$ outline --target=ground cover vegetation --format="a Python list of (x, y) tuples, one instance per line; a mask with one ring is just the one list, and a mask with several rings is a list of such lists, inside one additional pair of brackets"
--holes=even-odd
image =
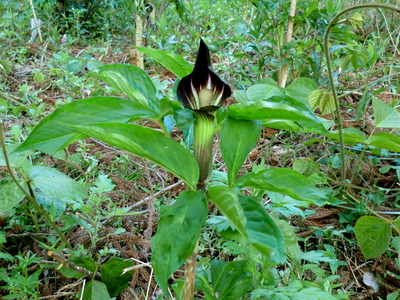
[(364, 4), (356, 1), (269, 0), (247, 1), (119, 1), (32, 1), (0, 0), (0, 142), (0, 298), (5, 299), (373, 299), (400, 299), (400, 234), (399, 201), (400, 154), (399, 73), (399, 30), (400, 10), (394, 1)]

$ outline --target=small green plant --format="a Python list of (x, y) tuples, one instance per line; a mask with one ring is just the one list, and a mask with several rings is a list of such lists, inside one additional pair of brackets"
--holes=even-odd
[(43, 270), (44, 269), (36, 269), (33, 273), (28, 271), (30, 265), (35, 264), (39, 262), (41, 258), (32, 253), (29, 251), (24, 255), (19, 254), (14, 257), (18, 260), (14, 262), (19, 264), (10, 272), (4, 268), (0, 269), (0, 279), (6, 283), (6, 286), (0, 287), (9, 291), (9, 295), (2, 297), (5, 299), (39, 299), (39, 277)]

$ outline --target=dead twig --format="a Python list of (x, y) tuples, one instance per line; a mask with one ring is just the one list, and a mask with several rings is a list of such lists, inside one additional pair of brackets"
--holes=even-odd
[(82, 267), (80, 267), (69, 261), (62, 255), (58, 253), (52, 251), (48, 251), (48, 255), (67, 267), (83, 274), (96, 279), (101, 279), (101, 274), (98, 272), (93, 272)]

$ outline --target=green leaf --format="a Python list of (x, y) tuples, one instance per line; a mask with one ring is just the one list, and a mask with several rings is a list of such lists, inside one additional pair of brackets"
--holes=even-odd
[(108, 84), (112, 87), (128, 95), (132, 99), (137, 101), (141, 104), (146, 106), (150, 103), (153, 110), (160, 106), (156, 95), (157, 91), (153, 82), (144, 70), (136, 66), (127, 64), (113, 64), (111, 65), (105, 65), (88, 74)]
[(394, 222), (394, 224), (396, 228), (397, 231), (400, 231), (400, 216), (396, 218)]
[(305, 176), (294, 170), (283, 168), (273, 168), (255, 173), (248, 173), (236, 180), (235, 186), (242, 187), (251, 187), (281, 193), (296, 199), (303, 200), (318, 205), (322, 205), (326, 203), (327, 197), (308, 180)]
[(206, 219), (208, 211), (207, 205), (205, 199), (205, 195), (203, 191), (187, 191), (180, 194), (178, 198), (174, 204), (170, 206), (162, 206), (160, 214), (160, 219), (156, 235), (151, 240), (151, 244), (153, 252), (152, 257), (152, 265), (154, 269), (154, 274), (157, 282), (167, 296), (168, 294), (168, 279), (186, 260), (192, 253), (196, 245), (200, 235), (200, 230)]
[(113, 183), (111, 179), (107, 176), (103, 174), (99, 174), (94, 183), (94, 186), (89, 189), (94, 193), (98, 194), (99, 196), (106, 192), (109, 192), (113, 190), (116, 185)]
[[(110, 300), (110, 295), (108, 294), (106, 285), (103, 283), (95, 280), (91, 280), (84, 286), (83, 295), (81, 299), (84, 300)], [(78, 297), (80, 296), (79, 294)]]
[(156, 113), (148, 108), (134, 101), (127, 99), (115, 97), (95, 97), (81, 100), (64, 105), (56, 109), (53, 113), (42, 120), (34, 129), (23, 144), (16, 150), (20, 151), (28, 149), (35, 149), (52, 155), (61, 149), (78, 140), (87, 137), (72, 126), (75, 125), (85, 125), (94, 123), (109, 122), (127, 122), (144, 118), (157, 118)]
[(266, 211), (264, 207), (257, 201), (249, 197), (243, 195), (239, 195), (239, 200), (244, 212), (246, 219), (246, 230), (250, 244), (262, 254), (265, 258), (270, 259), (279, 264), (284, 262), (286, 258), (285, 244), (283, 236), (278, 226)]
[(370, 145), (385, 149), (387, 149), (396, 152), (400, 152), (400, 137), (394, 135), (386, 132), (378, 132), (371, 137), (369, 138), (368, 143)]
[(60, 199), (65, 198), (76, 200), (83, 199), (87, 197), (87, 193), (85, 189), (71, 178), (66, 175), (55, 169), (50, 167), (40, 166), (35, 166), (30, 168), (29, 177), (32, 181), (36, 187), (46, 194), (52, 197)]
[(392, 293), (387, 296), (386, 300), (398, 300), (399, 295), (400, 291), (396, 291)]
[(223, 214), (238, 231), (247, 239), (246, 226), (246, 218), (244, 214), (243, 210), (240, 204), (237, 192), (227, 186), (223, 185), (217, 185), (209, 187), (209, 193), (210, 201), (216, 204), (219, 209)]
[(257, 141), (261, 130), (261, 122), (257, 121), (232, 119), (228, 117), (223, 122), (220, 132), (220, 148), (223, 158), (228, 169), (228, 175), (229, 185), (231, 185), (235, 179), (239, 170), (242, 166), (249, 153), (253, 148)]
[(236, 90), (233, 92), (233, 96), (237, 102), (241, 103), (245, 103), (249, 101), (246, 90)]
[[(323, 290), (319, 287), (314, 287), (302, 288), (301, 283), (298, 283), (297, 286), (285, 286), (280, 288), (268, 289), (256, 289), (252, 291), (251, 295), (251, 299), (258, 299), (262, 300), (266, 299), (281, 300), (302, 300), (306, 299), (319, 300), (329, 300), (348, 299), (347, 297), (337, 298), (329, 293)], [(296, 281), (293, 282), (296, 284)]]
[(372, 100), (375, 122), (375, 127), (380, 128), (400, 128), (400, 113), (389, 105), (378, 99), (374, 97)]
[(82, 71), (84, 66), (84, 61), (81, 59), (76, 58), (72, 58), (68, 61), (67, 68), (67, 69), (70, 73), (75, 74)]
[[(0, 259), (4, 261), (4, 260), (7, 261), (13, 262), (15, 261), (15, 257), (12, 255), (8, 253), (0, 252)], [(4, 242), (3, 240), (3, 236), (1, 237), (2, 239), (1, 243), (5, 243), (6, 242), (5, 238), (6, 234), (6, 232), (1, 232), (2, 234), (4, 233)]]
[(388, 249), (391, 236), (391, 231), (390, 226), (385, 220), (379, 219), (375, 217), (369, 216), (361, 216), (357, 221), (355, 227), (355, 232), (358, 243), (364, 255), (366, 260), (372, 258), (376, 258), (383, 254)]
[[(0, 179), (0, 213), (8, 212), (13, 208), (19, 204), (24, 198), (24, 193), (18, 187), (13, 180), (8, 178), (3, 178), (5, 179)], [(19, 182), (21, 183), (23, 187), (25, 187), (25, 183)]]
[(354, 29), (358, 30), (362, 30), (363, 26), (363, 19), (360, 13), (355, 13), (351, 15), (347, 18), (347, 20)]
[(86, 134), (120, 149), (150, 160), (158, 164), (184, 180), (190, 187), (194, 187), (197, 183), (199, 175), (198, 163), (192, 154), (180, 144), (171, 139), (164, 136), (161, 132), (148, 128), (133, 124), (109, 123), (103, 123), (84, 126), (75, 127)]
[(317, 123), (321, 123), (321, 120), (315, 116), (305, 104), (288, 96), (275, 96), (265, 101), (261, 101), (245, 103), (239, 103), (228, 106), (228, 113), (230, 117), (238, 119), (257, 120), (275, 119), (278, 120), (308, 121), (313, 121)]
[(253, 247), (267, 258), (279, 263), (285, 261), (285, 253), (283, 237), (279, 229), (272, 218), (266, 212), (262, 205), (252, 198), (239, 196), (233, 189), (223, 185), (209, 187), (209, 193), (210, 201), (216, 204), (219, 209), (235, 228)]
[(248, 88), (247, 92), (247, 96), (248, 100), (253, 101), (266, 100), (274, 96), (279, 96), (284, 95), (284, 89), (278, 86), (267, 84), (257, 84)]
[(182, 78), (189, 74), (193, 71), (194, 66), (190, 64), (190, 63), (186, 61), (180, 56), (172, 52), (153, 49), (149, 48), (141, 47), (135, 47), (140, 51), (148, 55), (160, 63), (169, 70), (173, 73), (179, 78)]
[[(365, 144), (367, 143), (367, 139), (363, 132), (355, 128), (349, 127), (350, 128), (345, 128), (342, 130), (344, 141), (345, 143), (349, 145), (353, 145), (357, 143), (361, 143)], [(339, 135), (338, 131), (329, 132), (326, 136), (330, 138), (335, 140), (339, 140)]]
[[(15, 168), (19, 168), (26, 160), (26, 158), (33, 152), (30, 150), (18, 152), (12, 152), (16, 149), (17, 149), (20, 144), (11, 144), (13, 145), (8, 145), (6, 146), (8, 157), (9, 162), (11, 167)], [(6, 166), (6, 164), (3, 152), (4, 151), (0, 151), (0, 166)]]
[(248, 262), (244, 261), (234, 261), (228, 262), (217, 260), (213, 260), (211, 263), (211, 273), (212, 281), (214, 292), (218, 292), (218, 299), (231, 300), (235, 300), (239, 299), (248, 292), (254, 288), (254, 282), (252, 274), (246, 270), (248, 269)]
[(262, 125), (266, 127), (290, 131), (300, 132), (313, 133), (328, 134), (327, 128), (329, 128), (335, 123), (332, 121), (320, 118), (321, 123), (317, 123), (313, 121), (303, 121), (281, 120), (262, 120)]
[(335, 106), (335, 102), (333, 97), (331, 93), (323, 89), (319, 89), (314, 91), (313, 91), (309, 94), (308, 99), (308, 101), (310, 105), (313, 110), (317, 108), (319, 108), (321, 113), (321, 115), (325, 115), (334, 113), (336, 109)]
[(36, 190), (34, 191), (35, 197), (39, 205), (43, 206), (43, 208), (47, 211), (51, 213), (55, 213), (53, 215), (54, 217), (58, 216), (57, 217), (62, 215), (66, 208), (66, 202), (58, 198), (53, 197), (48, 195), (44, 193), (40, 190)]
[(109, 260), (109, 261), (102, 265), (100, 270), (102, 277), (102, 281), (107, 287), (108, 292), (111, 297), (118, 296), (124, 289), (128, 287), (128, 284), (132, 277), (134, 270), (122, 274), (124, 269), (130, 267), (134, 266), (136, 264), (132, 260), (114, 257)]
[(0, 72), (6, 74), (10, 74), (12, 71), (11, 65), (9, 61), (0, 59)]
[(274, 218), (275, 222), (279, 227), (284, 238), (285, 245), (287, 257), (291, 260), (295, 269), (297, 273), (298, 278), (301, 278), (302, 274), (301, 257), (301, 251), (296, 234), (293, 227), (287, 223), (287, 221)]
[(0, 96), (0, 107), (3, 106), (7, 108), (9, 107), (8, 103), (2, 98)]
[(102, 66), (104, 66), (104, 63), (101, 61), (91, 59), (86, 62), (86, 67), (87, 65), (88, 70), (93, 71)]
[(318, 88), (314, 81), (308, 78), (301, 77), (297, 79), (296, 79), (285, 88), (285, 92), (291, 97), (303, 103), (308, 105), (308, 97), (310, 93)]
[(293, 170), (294, 170), (307, 177), (311, 176), (311, 175), (320, 170), (319, 165), (317, 162), (310, 158), (303, 158), (299, 159), (296, 159), (293, 163)]

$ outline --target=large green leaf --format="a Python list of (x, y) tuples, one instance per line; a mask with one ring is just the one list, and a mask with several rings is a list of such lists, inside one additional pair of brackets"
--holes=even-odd
[(87, 193), (85, 189), (71, 178), (57, 170), (53, 168), (44, 166), (35, 166), (30, 168), (29, 177), (32, 181), (35, 186), (43, 192), (48, 195), (52, 197), (60, 199), (64, 198), (68, 198), (74, 200), (79, 199), (83, 199), (87, 197)]
[(368, 143), (370, 145), (390, 150), (396, 152), (400, 152), (400, 137), (394, 135), (386, 132), (378, 132), (371, 137), (369, 138)]
[(132, 277), (134, 270), (122, 274), (124, 269), (134, 266), (136, 264), (132, 260), (115, 257), (112, 257), (109, 261), (102, 265), (100, 270), (102, 277), (102, 281), (107, 287), (108, 292), (111, 297), (118, 296), (124, 289), (128, 287), (128, 284)]
[(138, 50), (148, 55), (160, 63), (177, 76), (178, 78), (182, 78), (192, 72), (194, 67), (193, 65), (186, 61), (180, 56), (172, 52), (159, 50), (150, 48), (141, 47), (137, 47)]
[(327, 134), (328, 133), (327, 129), (331, 127), (335, 123), (332, 121), (320, 118), (323, 123), (319, 123), (312, 121), (303, 121), (281, 120), (271, 120), (267, 119), (262, 121), (262, 125), (266, 127), (290, 131), (300, 132), (313, 133)]
[(293, 98), (302, 102), (308, 105), (308, 97), (310, 93), (318, 88), (314, 81), (308, 78), (300, 77), (288, 85), (285, 90), (286, 93)]
[(57, 151), (78, 140), (87, 137), (79, 131), (72, 125), (84, 125), (105, 122), (125, 122), (145, 118), (156, 118), (157, 116), (154, 111), (134, 101), (127, 99), (115, 97), (95, 97), (81, 100), (64, 105), (56, 109), (53, 113), (42, 120), (34, 129), (25, 141), (19, 146), (18, 151), (29, 149), (39, 150), (46, 153), (54, 155)]
[(279, 227), (284, 238), (287, 257), (292, 261), (295, 270), (299, 279), (302, 275), (301, 256), (301, 251), (296, 234), (294, 229), (287, 221), (283, 220), (273, 218), (278, 226)]
[(278, 86), (269, 84), (257, 84), (248, 88), (247, 92), (246, 90), (248, 100), (253, 101), (266, 100), (274, 96), (277, 96), (284, 95), (284, 89)]
[[(16, 206), (24, 199), (24, 195), (23, 191), (20, 190), (13, 180), (8, 178), (3, 178), (5, 179), (0, 179), (0, 213), (9, 212), (12, 208)], [(25, 184), (21, 182), (21, 183), (25, 188)]]
[[(353, 145), (357, 143), (361, 143), (367, 145), (371, 145), (377, 147), (386, 149), (397, 152), (400, 152), (400, 138), (392, 134), (384, 132), (379, 132), (368, 138), (363, 132), (358, 129), (354, 128), (343, 128), (343, 136), (345, 144)], [(337, 131), (326, 134), (326, 136), (335, 140), (339, 140), (339, 135)]]
[[(263, 300), (267, 299), (278, 300), (303, 300), (307, 299), (318, 300), (329, 300), (348, 299), (347, 296), (339, 298), (340, 296), (336, 297), (332, 295), (328, 292), (323, 290), (319, 287), (314, 287), (314, 286), (303, 288), (302, 283), (299, 281), (295, 280), (291, 282), (291, 285), (270, 289), (256, 289), (252, 291), (251, 296), (251, 300)], [(305, 282), (307, 283), (311, 285), (311, 282)]]
[(218, 292), (218, 299), (231, 300), (236, 300), (241, 298), (245, 294), (249, 291), (253, 289), (254, 282), (252, 274), (248, 270), (247, 272), (249, 262), (243, 260), (239, 261), (234, 261), (228, 262), (217, 260), (213, 260), (211, 263), (211, 272), (212, 282), (214, 293)]
[(255, 200), (249, 197), (239, 196), (235, 190), (223, 185), (209, 187), (209, 193), (210, 201), (216, 204), (225, 217), (229, 220), (239, 233), (258, 251), (265, 257), (279, 263), (285, 261), (285, 253), (283, 237), (278, 227), (274, 221), (266, 212), (264, 207)]
[(242, 166), (249, 153), (257, 142), (261, 129), (261, 122), (254, 120), (240, 120), (227, 117), (223, 123), (220, 132), (220, 149), (224, 160), (229, 172), (228, 175), (229, 185), (231, 185), (235, 179), (239, 170)]
[[(29, 150), (20, 152), (12, 152), (20, 145), (18, 144), (11, 144), (13, 145), (8, 145), (6, 146), (8, 157), (9, 162), (11, 167), (15, 168), (19, 168), (25, 162), (27, 157), (33, 152)], [(0, 166), (6, 166), (5, 158), (4, 157), (3, 151), (0, 151)]]
[[(357, 143), (360, 143), (367, 144), (367, 140), (365, 134), (359, 130), (355, 128), (350, 127), (348, 128), (344, 128), (342, 131), (344, 142), (349, 145), (353, 145)], [(330, 138), (335, 140), (339, 140), (339, 135), (338, 131), (329, 132), (326, 136)]]
[(134, 124), (110, 123), (101, 123), (85, 126), (77, 126), (76, 128), (84, 134), (95, 138), (111, 145), (115, 147), (154, 162), (165, 168), (185, 181), (190, 187), (194, 187), (197, 183), (199, 175), (198, 163), (192, 154), (183, 146), (171, 139), (164, 136), (161, 132)]
[(256, 200), (244, 195), (239, 195), (239, 200), (244, 212), (246, 219), (246, 230), (250, 244), (256, 249), (265, 257), (277, 263), (283, 263), (286, 258), (285, 244), (283, 236), (280, 229), (261, 204)]
[(247, 239), (246, 226), (246, 219), (242, 208), (240, 204), (237, 192), (227, 186), (223, 185), (218, 185), (214, 186), (210, 186), (208, 194), (211, 201), (216, 204), (219, 209), (223, 214), (232, 224), (236, 229), (240, 233)]
[(113, 64), (111, 65), (105, 65), (98, 68), (89, 74), (94, 77), (105, 82), (114, 88), (128, 95), (132, 99), (146, 106), (150, 104), (151, 108), (156, 109), (160, 106), (156, 95), (157, 91), (155, 85), (145, 71), (136, 66), (127, 64)]
[[(84, 287), (83, 294), (81, 298), (79, 299), (86, 300), (109, 300), (111, 299), (106, 287), (104, 283), (94, 280), (90, 280)], [(77, 296), (80, 297), (80, 295)]]
[(248, 187), (259, 188), (257, 189), (272, 191), (284, 194), (296, 199), (307, 201), (317, 205), (323, 205), (328, 201), (327, 197), (318, 189), (305, 176), (294, 170), (283, 168), (273, 168), (265, 170), (256, 173), (248, 173), (236, 180), (235, 185), (239, 187)]
[(372, 102), (375, 120), (375, 127), (380, 128), (400, 128), (400, 113), (395, 109), (389, 105), (380, 100), (376, 98), (373, 98)]
[(157, 282), (167, 296), (168, 294), (168, 279), (185, 261), (192, 253), (197, 243), (200, 233), (201, 228), (205, 221), (207, 216), (208, 210), (205, 198), (205, 193), (202, 191), (187, 191), (180, 194), (178, 198), (174, 204), (170, 206), (162, 206), (160, 214), (160, 219), (156, 235), (151, 239), (151, 243), (153, 252), (152, 257), (152, 265), (154, 269), (154, 274)]
[(38, 189), (35, 189), (34, 192), (35, 197), (38, 204), (40, 205), (48, 212), (53, 216), (51, 217), (58, 217), (62, 216), (66, 209), (66, 205), (67, 201), (64, 201), (67, 199), (64, 199), (56, 198), (45, 193)]
[(262, 101), (243, 103), (239, 103), (228, 106), (228, 113), (230, 117), (238, 119), (257, 120), (275, 119), (278, 120), (308, 121), (313, 121), (317, 123), (323, 122), (313, 114), (305, 104), (288, 96), (277, 96), (270, 98), (266, 101)]
[(388, 249), (391, 236), (391, 231), (390, 226), (387, 221), (375, 217), (369, 216), (361, 216), (357, 221), (355, 227), (355, 232), (357, 240), (364, 255), (366, 260), (369, 259), (378, 257), (384, 253)]

